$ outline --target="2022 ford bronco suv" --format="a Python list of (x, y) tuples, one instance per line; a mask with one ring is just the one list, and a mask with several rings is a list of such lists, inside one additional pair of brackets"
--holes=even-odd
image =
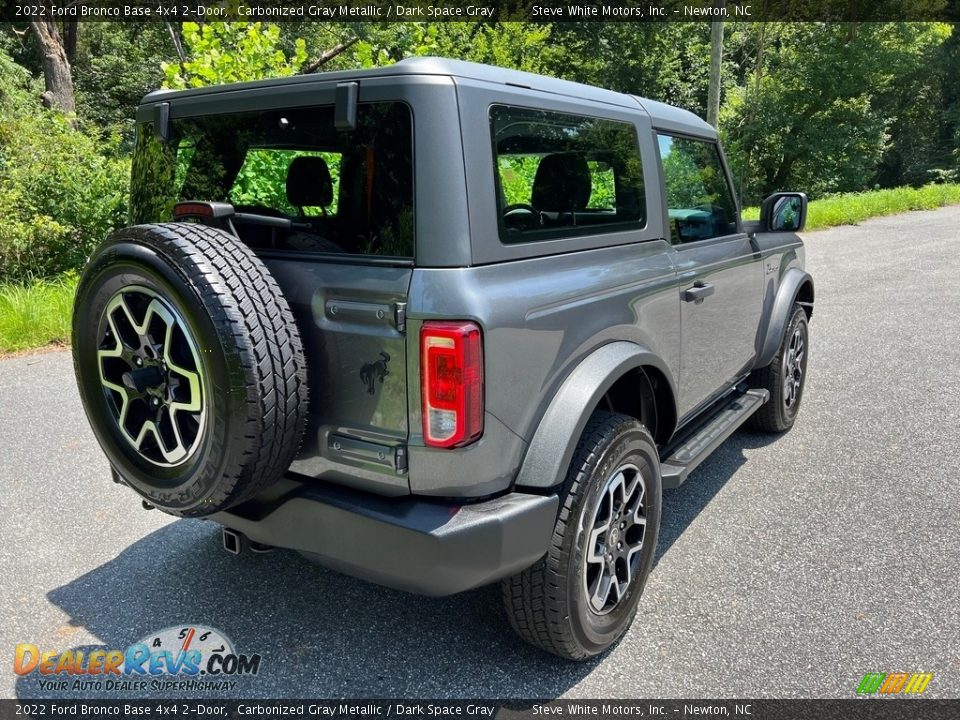
[(653, 562), (663, 489), (674, 487), (744, 421), (776, 433), (792, 426), (802, 399), (814, 289), (797, 231), (803, 228), (807, 200), (801, 193), (778, 193), (765, 201), (759, 223), (742, 222), (715, 130), (690, 113), (657, 102), (564, 81), (461, 62), (423, 57), (383, 68), (147, 95), (138, 109), (130, 226), (111, 235), (90, 259), (77, 293), (73, 340), (76, 374), (88, 418), (113, 468), (114, 479), (140, 493), (145, 504), (182, 517), (208, 517), (224, 526), (224, 545), (234, 553), (253, 543), (295, 549), (335, 569), (412, 592), (441, 596), (501, 580), (508, 617), (523, 638), (558, 655), (578, 660), (602, 652), (628, 629)]

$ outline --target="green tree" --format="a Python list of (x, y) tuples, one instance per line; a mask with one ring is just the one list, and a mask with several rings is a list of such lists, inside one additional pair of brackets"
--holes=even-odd
[(890, 114), (889, 144), (878, 169), (877, 181), (883, 188), (905, 184), (918, 185), (932, 181), (960, 181), (960, 133), (960, 85), (956, 82), (960, 71), (960, 25), (955, 24), (950, 27), (949, 36), (942, 44), (927, 42), (918, 50), (918, 59), (879, 100)]
[(734, 28), (731, 45), (741, 45), (739, 55), (743, 57), (743, 46), (760, 45), (759, 36), (766, 35), (753, 75), (743, 73), (742, 83), (729, 92), (720, 119), (738, 175), (744, 178), (746, 201), (755, 202), (769, 192), (794, 187), (816, 194), (864, 189), (873, 178), (889, 142), (889, 130), (895, 116), (889, 98), (891, 91), (917, 71), (932, 48), (942, 43), (949, 34), (949, 25), (930, 23), (791, 23), (766, 26), (745, 25)]
[(107, 23), (85, 22), (78, 23), (76, 48), (72, 61), (77, 94), (77, 111), (81, 121), (106, 136), (117, 133), (123, 138), (120, 149), (125, 155), (133, 149), (134, 109), (144, 95), (160, 86), (164, 76), (160, 65), (175, 52), (167, 29), (162, 23)]
[(162, 64), (164, 75), (164, 87), (178, 89), (293, 75), (299, 71), (307, 58), (305, 41), (301, 38), (295, 41), (292, 55), (288, 56), (280, 47), (280, 29), (276, 24), (211, 22), (201, 25), (189, 22), (182, 25), (183, 39), (187, 55), (183, 62), (167, 62)]
[(557, 23), (552, 28), (550, 42), (554, 49), (546, 64), (548, 74), (674, 104), (705, 117), (709, 81), (710, 27), (704, 23), (619, 23)]

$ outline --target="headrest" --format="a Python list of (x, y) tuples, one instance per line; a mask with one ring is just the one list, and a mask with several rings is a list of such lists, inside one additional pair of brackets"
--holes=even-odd
[(587, 206), (592, 190), (591, 175), (585, 158), (581, 153), (571, 152), (549, 154), (543, 157), (537, 168), (532, 190), (531, 203), (536, 210), (551, 212), (573, 212), (582, 210)]
[(323, 157), (315, 156), (298, 156), (291, 163), (288, 170), (286, 181), (286, 193), (288, 201), (295, 207), (325, 207), (331, 204), (333, 200), (333, 189), (331, 176), (326, 162)]

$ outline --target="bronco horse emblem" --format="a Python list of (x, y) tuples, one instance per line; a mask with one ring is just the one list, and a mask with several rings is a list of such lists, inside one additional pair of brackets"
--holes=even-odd
[(386, 376), (390, 374), (387, 364), (391, 358), (386, 352), (380, 352), (381, 359), (374, 362), (363, 365), (360, 371), (360, 377), (361, 381), (366, 387), (367, 392), (372, 396), (375, 392), (375, 387), (378, 380), (382, 385)]

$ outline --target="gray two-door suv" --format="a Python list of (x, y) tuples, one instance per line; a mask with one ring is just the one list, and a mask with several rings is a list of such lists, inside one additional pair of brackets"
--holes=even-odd
[(73, 338), (76, 373), (87, 415), (119, 482), (129, 485), (151, 506), (181, 517), (207, 516), (224, 526), (225, 548), (275, 546), (295, 549), (341, 571), (414, 592), (441, 596), (501, 580), (509, 621), (525, 639), (563, 657), (584, 658), (604, 651), (627, 630), (655, 556), (662, 489), (676, 486), (744, 421), (777, 432), (792, 426), (802, 398), (814, 291), (797, 231), (803, 228), (807, 199), (800, 193), (776, 193), (763, 204), (759, 223), (742, 223), (716, 131), (691, 113), (642, 98), (534, 75), (443, 59), (421, 58), (386, 67), (147, 95), (140, 105), (131, 194), (131, 227), (115, 232), (92, 256), (78, 289)]

